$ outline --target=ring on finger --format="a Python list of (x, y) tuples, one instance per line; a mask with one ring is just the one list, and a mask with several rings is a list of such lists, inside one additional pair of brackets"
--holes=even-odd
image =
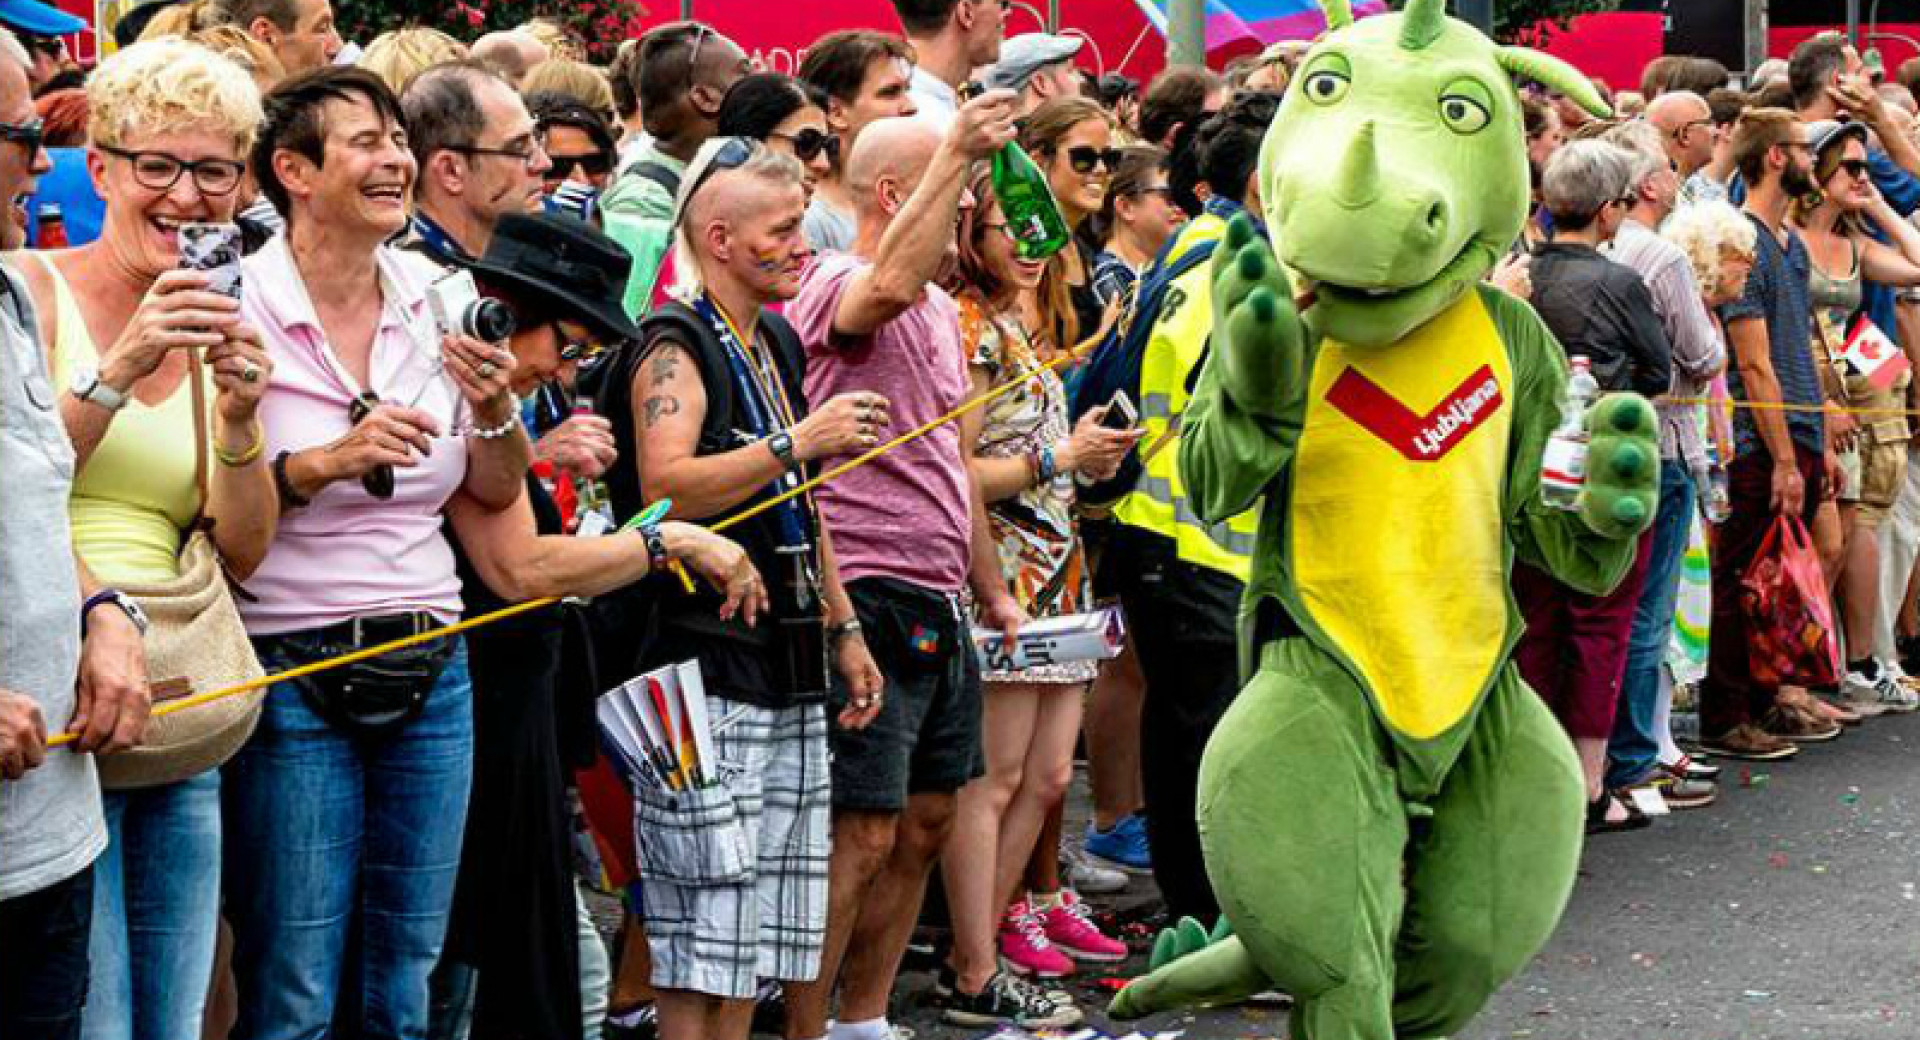
[(261, 368), (251, 360), (241, 359), (240, 379), (248, 383), (257, 383), (261, 376)]
[(498, 371), (497, 366), (491, 361), (482, 361), (476, 368), (476, 375), (481, 379), (491, 379)]

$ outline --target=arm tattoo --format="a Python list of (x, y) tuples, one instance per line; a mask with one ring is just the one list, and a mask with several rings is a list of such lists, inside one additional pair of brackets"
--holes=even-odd
[(680, 358), (678, 350), (669, 347), (656, 353), (651, 362), (651, 382), (654, 387), (662, 386), (675, 376)]
[(644, 423), (647, 428), (652, 428), (664, 417), (678, 414), (681, 409), (679, 398), (671, 396), (652, 396), (643, 401)]

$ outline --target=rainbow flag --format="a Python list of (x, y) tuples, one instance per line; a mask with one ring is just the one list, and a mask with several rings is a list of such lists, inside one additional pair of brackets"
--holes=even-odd
[[(1207, 0), (1207, 48), (1212, 50), (1239, 39), (1253, 39), (1264, 45), (1284, 40), (1310, 40), (1326, 29), (1324, 13), (1316, 0)], [(1160, 33), (1167, 34), (1167, 0), (1135, 0), (1136, 5)], [(1383, 13), (1388, 9), (1384, 0), (1358, 0), (1352, 5), (1355, 18)]]

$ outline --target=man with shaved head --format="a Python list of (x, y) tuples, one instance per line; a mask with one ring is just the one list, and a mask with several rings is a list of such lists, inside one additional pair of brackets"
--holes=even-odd
[(1666, 155), (1676, 163), (1680, 181), (1684, 182), (1712, 160), (1720, 135), (1711, 110), (1705, 99), (1689, 90), (1665, 92), (1649, 102), (1644, 118), (1659, 132)]
[[(832, 1040), (886, 1040), (888, 998), (934, 862), (951, 826), (955, 792), (982, 772), (980, 675), (958, 599), (968, 580), (973, 517), (982, 508), (962, 451), (958, 423), (950, 422), (815, 491), (858, 624), (831, 630), (836, 644), (863, 634), (886, 677), (874, 726), (833, 733), (832, 795), (834, 804), (828, 935), (819, 981), (789, 988), (788, 1038), (825, 1038), (828, 1003), (838, 980), (841, 998)], [(1013, 140), (1015, 94), (998, 89), (963, 104), (946, 131), (922, 119), (890, 118), (871, 123), (856, 142), (845, 171), (858, 227), (850, 253), (824, 253), (807, 273), (787, 313), (808, 352), (807, 393), (816, 404), (853, 390), (885, 395), (893, 429), (908, 430), (936, 422), (967, 398), (970, 386), (956, 303), (934, 282), (950, 253), (969, 168)], [(1019, 612), (1003, 583), (992, 581), (974, 585), (983, 619), (1010, 630)], [(834, 705), (857, 704), (858, 692), (835, 685)]]
[[(646, 929), (662, 1037), (746, 1040), (761, 977), (796, 985), (819, 973), (828, 905), (827, 625), (849, 625), (854, 617), (819, 520), (801, 499), (773, 506), (729, 530), (749, 561), (728, 590), (662, 594), (658, 611), (659, 637), (638, 664), (648, 669), (693, 658), (699, 663), (715, 728), (715, 769), (693, 794), (637, 789), (636, 839), (642, 848), (678, 850), (702, 839), (686, 818), (709, 813), (716, 798), (757, 854), (728, 876), (699, 871), (669, 877), (650, 873), (646, 885)], [(869, 390), (839, 395), (808, 413), (802, 385), (804, 362), (799, 338), (768, 305), (793, 297), (810, 254), (801, 229), (806, 199), (798, 162), (743, 138), (723, 138), (704, 145), (687, 168), (689, 190), (676, 221), (675, 269), (683, 292), (642, 323), (642, 350), (616, 354), (600, 395), (600, 408), (614, 424), (622, 466), (607, 476), (620, 515), (634, 515), (644, 503), (673, 500), (677, 517), (701, 523), (739, 514), (799, 485), (818, 462), (871, 447), (887, 422), (887, 401)], [(833, 659), (848, 696), (837, 723), (864, 728), (880, 710), (882, 678), (855, 627), (835, 644)]]
[(474, 42), (469, 52), (470, 59), (486, 66), (517, 89), (529, 70), (550, 56), (548, 49), (539, 39), (524, 31), (515, 29), (487, 33)]

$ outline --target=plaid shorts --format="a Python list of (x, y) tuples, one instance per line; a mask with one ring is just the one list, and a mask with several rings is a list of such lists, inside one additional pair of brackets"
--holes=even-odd
[(774, 710), (708, 696), (709, 713), (715, 721), (715, 752), (720, 764), (718, 784), (698, 791), (664, 792), (641, 785), (635, 804), (642, 915), (653, 958), (653, 986), (739, 999), (754, 998), (759, 978), (807, 982), (817, 977), (824, 943), (828, 901), (830, 779), (826, 706), (817, 704)]

